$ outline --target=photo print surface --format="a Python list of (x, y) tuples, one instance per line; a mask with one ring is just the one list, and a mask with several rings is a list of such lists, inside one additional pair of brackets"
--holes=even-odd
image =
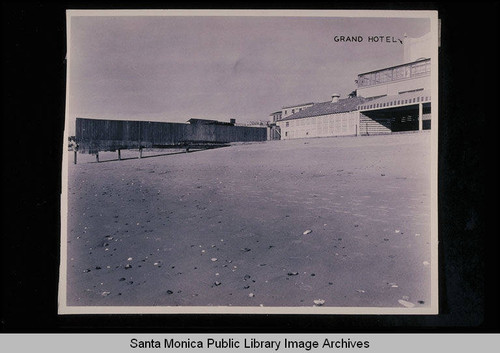
[(59, 297), (59, 314), (112, 313), (186, 313), (401, 314), (438, 314), (437, 272), (437, 79), (438, 23), (436, 11), (109, 11), (73, 10), (67, 12), (67, 86), (62, 205), (61, 266)]

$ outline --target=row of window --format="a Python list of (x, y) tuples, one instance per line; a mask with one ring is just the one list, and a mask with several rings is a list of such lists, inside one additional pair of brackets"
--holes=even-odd
[(300, 128), (300, 130), (304, 130), (309, 128), (324, 129), (337, 127), (341, 126), (351, 126), (355, 121), (356, 117), (352, 116), (339, 116), (335, 117), (314, 117), (302, 119), (294, 121), (286, 122), (284, 127), (291, 127)]
[(273, 117), (273, 122), (275, 122), (281, 119), (281, 113), (276, 113), (278, 114), (274, 114)]
[(431, 96), (427, 96), (423, 97), (418, 97), (411, 99), (397, 100), (389, 102), (364, 105), (359, 106), (359, 110), (373, 109), (386, 107), (393, 106), (408, 104), (424, 102), (427, 102), (431, 100)]
[(359, 75), (357, 82), (359, 87), (365, 87), (404, 79), (417, 77), (427, 75), (429, 75), (431, 70), (431, 64), (429, 60), (419, 62), (382, 70), (365, 74)]
[[(296, 109), (294, 107), (291, 111), (291, 114), (295, 114), (293, 113), (301, 111), (305, 108), (300, 108)], [(284, 115), (287, 115), (288, 110), (284, 110)]]

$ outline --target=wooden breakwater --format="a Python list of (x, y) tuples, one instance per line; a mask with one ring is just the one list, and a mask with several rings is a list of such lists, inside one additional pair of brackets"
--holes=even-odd
[(115, 151), (123, 149), (160, 148), (189, 148), (193, 146), (205, 146), (210, 147), (235, 142), (265, 141), (267, 137), (267, 129), (263, 127), (257, 127), (235, 126), (234, 124), (219, 122), (212, 120), (193, 119), (194, 123), (171, 123), (143, 121), (115, 120), (76, 118), (76, 125), (75, 138), (79, 153), (95, 154), (101, 151)]

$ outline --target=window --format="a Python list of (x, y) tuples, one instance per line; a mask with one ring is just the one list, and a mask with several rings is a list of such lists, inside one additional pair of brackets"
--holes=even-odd
[(295, 112), (295, 109), (292, 109), (292, 114), (296, 113)]
[(287, 114), (287, 110), (285, 110), (284, 112), (285, 116)]
[(285, 132), (285, 136), (288, 136), (288, 132)]
[(289, 127), (289, 122), (286, 122), (286, 127)]

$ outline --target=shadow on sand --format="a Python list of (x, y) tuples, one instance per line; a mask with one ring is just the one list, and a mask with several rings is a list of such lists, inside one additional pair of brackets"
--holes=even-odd
[(162, 153), (151, 155), (144, 156), (140, 157), (126, 157), (110, 159), (96, 161), (88, 162), (89, 163), (101, 163), (112, 162), (129, 160), (142, 159), (159, 157), (166, 156), (181, 154), (192, 153), (204, 151), (213, 149), (217, 149), (231, 146), (229, 145), (224, 145), (220, 146), (213, 146), (205, 148), (193, 149), (186, 150), (182, 151), (166, 153)]

